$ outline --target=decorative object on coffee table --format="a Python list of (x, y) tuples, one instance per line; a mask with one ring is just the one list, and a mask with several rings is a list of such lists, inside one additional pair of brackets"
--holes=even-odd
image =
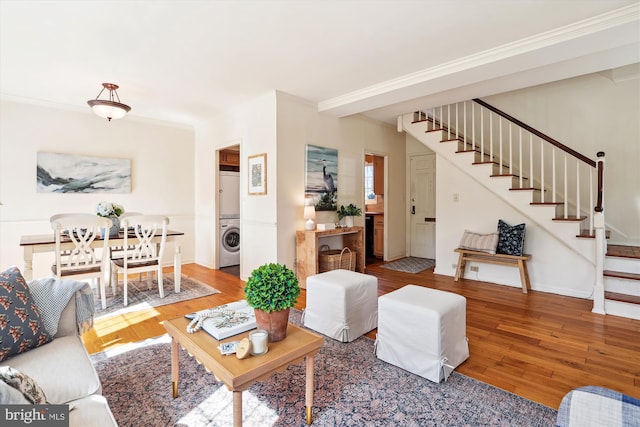
[(284, 265), (273, 263), (263, 265), (252, 271), (244, 290), (247, 303), (255, 309), (257, 327), (268, 332), (270, 342), (282, 341), (286, 336), (290, 308), (294, 306), (300, 293), (300, 288), (295, 273)]

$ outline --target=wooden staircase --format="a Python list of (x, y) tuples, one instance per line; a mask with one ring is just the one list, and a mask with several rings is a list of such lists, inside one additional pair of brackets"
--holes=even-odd
[(616, 314), (625, 317), (630, 317), (640, 320), (640, 317), (637, 312), (640, 305), (640, 247), (619, 245), (608, 245), (606, 254), (604, 275), (605, 293), (605, 311), (609, 314)]
[[(557, 234), (558, 239), (574, 251), (580, 253), (594, 266), (597, 262), (597, 245), (593, 245), (595, 235), (593, 217), (581, 213), (590, 207), (580, 207), (580, 195), (577, 195), (578, 202), (564, 202), (553, 189), (553, 198), (543, 194), (549, 191), (543, 177), (542, 182), (543, 186), (537, 185), (542, 178), (530, 179), (527, 175), (529, 169), (533, 172), (533, 167), (523, 167), (522, 160), (515, 166), (510, 167), (511, 157), (511, 147), (508, 159), (493, 155), (494, 146), (488, 155), (487, 145), (496, 144), (490, 139), (486, 143), (484, 136), (481, 144), (477, 138), (465, 136), (466, 124), (462, 132), (462, 116), (455, 105), (455, 114), (451, 113), (452, 106), (440, 107), (439, 117), (435, 117), (439, 109), (435, 108), (428, 112), (417, 112), (413, 114), (413, 119), (405, 121), (404, 129), (429, 146), (414, 133), (417, 129), (414, 125), (418, 124), (426, 134), (439, 132), (442, 136), (439, 144), (456, 144), (455, 149), (445, 149), (441, 154), (453, 153), (454, 162), (460, 169), (482, 167), (482, 172), (487, 171), (490, 179), (510, 181), (509, 194), (523, 193), (512, 206), (516, 207), (523, 212), (527, 209), (540, 212), (551, 213), (551, 225), (542, 225), (551, 234)], [(640, 319), (640, 248), (631, 246), (609, 245), (604, 262), (604, 271), (600, 281), (604, 280), (604, 313), (636, 319)], [(513, 120), (518, 126), (523, 125), (525, 130), (543, 138), (545, 135), (483, 102), (480, 103), (494, 112)], [(553, 145), (571, 153), (581, 161), (597, 167), (598, 163), (584, 157), (554, 140), (550, 140)], [(560, 232), (559, 224), (577, 224), (578, 233)], [(527, 212), (527, 217), (542, 219), (540, 215)], [(503, 152), (501, 139), (498, 152)], [(454, 160), (461, 155), (465, 161)], [(597, 311), (594, 303), (594, 312), (602, 313), (602, 309)], [(595, 202), (591, 200), (591, 208), (592, 212)], [(609, 233), (605, 231), (605, 236), (609, 238)], [(479, 177), (476, 171), (471, 174)], [(468, 109), (465, 102), (464, 111)], [(480, 133), (487, 134), (486, 129)], [(544, 223), (540, 219), (539, 226)], [(598, 197), (598, 207), (601, 201)], [(522, 141), (520, 149), (522, 153)]]

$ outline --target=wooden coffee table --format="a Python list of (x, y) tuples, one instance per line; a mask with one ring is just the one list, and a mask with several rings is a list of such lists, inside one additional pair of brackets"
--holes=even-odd
[(233, 408), (234, 426), (242, 426), (242, 391), (247, 390), (253, 382), (266, 379), (276, 372), (283, 371), (290, 365), (306, 359), (306, 423), (311, 425), (314, 385), (314, 355), (319, 351), (323, 344), (323, 337), (289, 323), (286, 338), (279, 342), (269, 343), (268, 353), (258, 356), (249, 356), (245, 359), (241, 360), (234, 355), (223, 356), (217, 348), (220, 342), (237, 341), (249, 335), (249, 331), (220, 341), (201, 330), (192, 334), (186, 333), (186, 328), (189, 322), (186, 318), (181, 317), (162, 322), (172, 339), (171, 353), (173, 398), (178, 397), (179, 351), (179, 346), (185, 348), (193, 357), (210, 371), (233, 392)]

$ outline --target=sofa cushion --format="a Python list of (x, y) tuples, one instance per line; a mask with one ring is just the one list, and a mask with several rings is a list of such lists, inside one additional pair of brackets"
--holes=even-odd
[(34, 379), (16, 369), (9, 366), (2, 366), (0, 369), (0, 381), (8, 385), (21, 392), (28, 401), (33, 404), (46, 404), (47, 402), (44, 392)]
[(106, 427), (111, 426), (116, 427), (118, 426), (105, 398), (100, 395), (92, 395), (72, 402), (70, 406), (69, 421), (69, 426), (96, 427)]
[(513, 226), (510, 226), (505, 222), (500, 219), (498, 222), (498, 230), (499, 236), (496, 253), (510, 255), (519, 256), (523, 255), (525, 232), (525, 223)]
[(18, 268), (13, 266), (0, 274), (0, 362), (13, 356), (30, 350), (50, 342), (52, 338), (45, 328), (38, 309), (32, 297), (28, 287)]
[(49, 403), (56, 404), (67, 403), (77, 399), (85, 397), (91, 394), (100, 393), (101, 389), (99, 378), (93, 366), (80, 337), (74, 335), (57, 338), (45, 346), (39, 347), (28, 352), (15, 356), (8, 361), (0, 363), (5, 366), (10, 365), (32, 377), (40, 386), (43, 390)]
[(3, 381), (0, 381), (0, 403), (5, 404), (22, 404), (27, 405), (32, 403), (25, 397), (23, 393), (11, 386), (7, 384)]

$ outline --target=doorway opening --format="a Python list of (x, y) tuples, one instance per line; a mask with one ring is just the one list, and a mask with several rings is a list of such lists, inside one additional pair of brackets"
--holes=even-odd
[(383, 262), (385, 251), (385, 241), (384, 237), (385, 221), (384, 197), (385, 189), (385, 157), (374, 153), (365, 153), (364, 166), (364, 197), (365, 229), (365, 265)]
[(222, 149), (217, 152), (218, 158), (218, 169), (217, 173), (218, 187), (216, 202), (218, 217), (218, 224), (216, 242), (218, 266), (221, 271), (240, 277), (240, 148), (239, 144)]

